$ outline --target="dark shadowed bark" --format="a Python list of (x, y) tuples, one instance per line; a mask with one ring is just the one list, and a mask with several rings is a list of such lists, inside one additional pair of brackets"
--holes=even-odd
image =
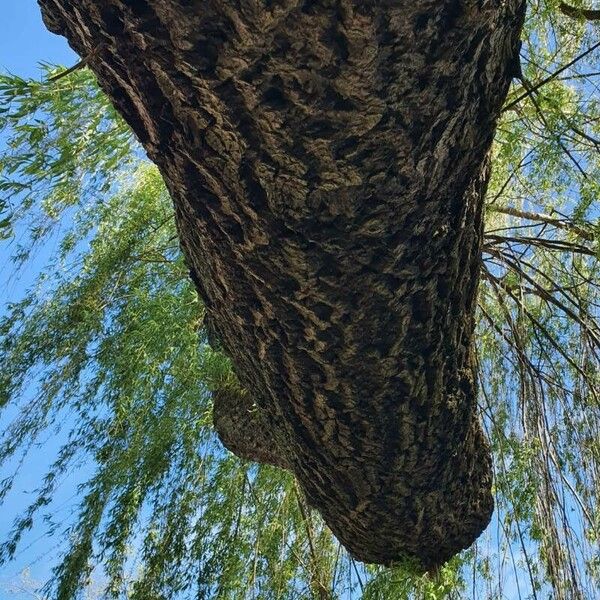
[(225, 444), (240, 456), (285, 466), (294, 472), (308, 498), (348, 550), (360, 560), (387, 564), (406, 557), (416, 558), (423, 568), (432, 568), (471, 544), (488, 523), (492, 510), (490, 452), (477, 418), (473, 347), (473, 319), (481, 256), (482, 208), (487, 178), (487, 155), (516, 60), (524, 6), (520, 0), (39, 0), (49, 29), (66, 36), (79, 55), (86, 55), (101, 84), (161, 170), (173, 198), (182, 246), (208, 312), (210, 325), (233, 360), (238, 377), (250, 396), (216, 395), (215, 423)]
[(286, 453), (280, 450), (272, 434), (272, 429), (263, 417), (263, 413), (246, 391), (241, 393), (230, 389), (223, 389), (214, 394), (213, 425), (223, 445), (239, 457), (253, 461), (289, 469), (293, 468), (286, 457)]

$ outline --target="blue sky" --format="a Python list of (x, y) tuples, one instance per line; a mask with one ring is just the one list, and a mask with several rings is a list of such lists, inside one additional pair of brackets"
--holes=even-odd
[[(48, 32), (43, 24), (36, 0), (1, 0), (0, 41), (0, 72), (9, 72), (18, 76), (40, 78), (39, 63), (45, 62), (70, 66), (79, 60), (64, 39)], [(53, 543), (40, 539), (41, 531), (34, 528), (14, 563), (0, 568), (0, 600), (23, 600), (34, 597), (31, 593), (19, 592), (16, 587), (24, 582), (19, 581), (19, 572), (26, 568), (30, 570), (31, 578), (39, 582), (47, 578), (54, 551)], [(0, 514), (0, 538), (7, 532), (14, 518), (31, 498), (26, 492), (35, 489), (44, 473), (48, 463), (44, 455), (48, 448), (32, 452), (22, 468), (17, 492), (10, 495)], [(0, 298), (3, 304), (10, 292), (3, 283)], [(7, 254), (0, 249), (0, 267), (4, 278), (7, 270), (1, 269)], [(18, 292), (19, 282), (10, 286), (13, 294)], [(73, 491), (64, 489), (64, 494), (68, 497)], [(36, 271), (36, 264), (31, 264), (30, 271)], [(28, 278), (33, 273), (24, 273), (24, 279)], [(0, 476), (7, 475), (3, 470)], [(1, 426), (6, 423), (3, 418)]]
[(38, 77), (40, 73), (38, 65), (42, 62), (70, 65), (77, 62), (77, 56), (68, 46), (64, 38), (52, 34), (46, 30), (43, 24), (37, 2), (33, 0), (2, 0), (1, 4), (0, 39), (0, 69), (4, 72), (8, 71), (21, 76)]

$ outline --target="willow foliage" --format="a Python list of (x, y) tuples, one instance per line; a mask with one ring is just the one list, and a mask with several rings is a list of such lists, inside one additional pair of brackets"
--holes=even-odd
[[(0, 159), (0, 230), (13, 275), (29, 260), (45, 263), (32, 287), (5, 309), (0, 325), (0, 403), (2, 420), (0, 502), (10, 493), (23, 457), (40, 441), (53, 434), (65, 438), (47, 473), (0, 548), (0, 562), (13, 560), (28, 530), (46, 530), (60, 544), (53, 576), (44, 589), (48, 597), (64, 600), (81, 597), (92, 581), (102, 583), (102, 597), (139, 599), (210, 598), (368, 598), (591, 598), (600, 593), (600, 397), (599, 256), (600, 118), (597, 28), (583, 19), (564, 15), (555, 2), (531, 3), (522, 53), (523, 76), (516, 80), (498, 130), (489, 192), (478, 328), (481, 411), (494, 452), (496, 509), (491, 526), (475, 545), (433, 575), (418, 577), (407, 564), (388, 569), (354, 563), (305, 503), (291, 476), (277, 469), (242, 462), (221, 447), (211, 428), (211, 392), (236, 383), (227, 358), (209, 344), (203, 324), (203, 308), (192, 286), (178, 246), (171, 204), (161, 180), (86, 70), (49, 83), (4, 76), (0, 78), (0, 125), (6, 145)], [(54, 512), (56, 490), (78, 470), (84, 474), (74, 501), (73, 517), (62, 521)], [(60, 71), (47, 67), (47, 78)]]

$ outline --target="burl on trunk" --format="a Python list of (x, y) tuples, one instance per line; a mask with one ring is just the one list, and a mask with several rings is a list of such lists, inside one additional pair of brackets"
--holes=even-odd
[(245, 393), (226, 391), (215, 396), (215, 424), (227, 446), (239, 455), (293, 470), (307, 497), (351, 554), (363, 561), (387, 564), (410, 557), (424, 569), (434, 568), (471, 544), (487, 524), (492, 511), (490, 451), (477, 417), (473, 329), (481, 255), (483, 199), (487, 180), (487, 159), (495, 125), (517, 59), (524, 0), (39, 0), (49, 29), (64, 36), (81, 56), (86, 56), (99, 81), (162, 172), (173, 199), (181, 245), (208, 313), (208, 325), (231, 357)]

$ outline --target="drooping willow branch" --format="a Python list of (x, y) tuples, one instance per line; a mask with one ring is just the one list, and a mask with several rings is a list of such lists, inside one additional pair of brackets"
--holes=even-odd
[(597, 42), (588, 48), (573, 59), (549, 75), (538, 82), (531, 84), (527, 90), (516, 98), (503, 107), (502, 112), (506, 112), (515, 108), (521, 101), (530, 96), (536, 91), (556, 78), (566, 70), (573, 66), (587, 56), (600, 47), (600, 42)]

